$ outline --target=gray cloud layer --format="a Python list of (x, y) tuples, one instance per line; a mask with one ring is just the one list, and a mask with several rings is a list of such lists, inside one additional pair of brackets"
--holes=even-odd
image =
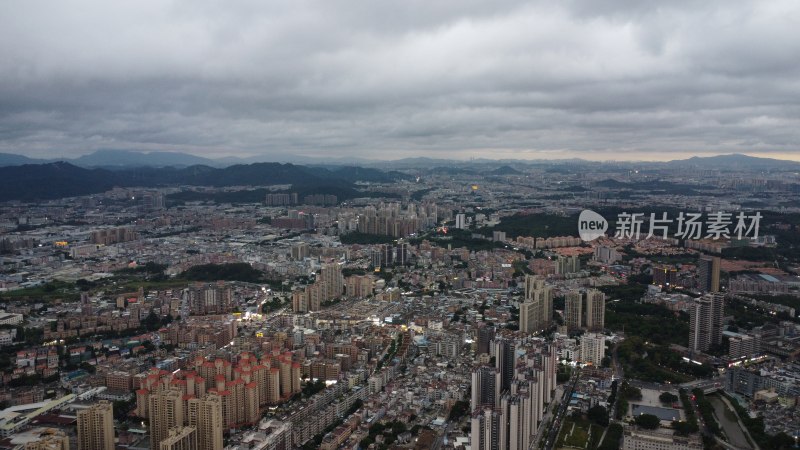
[(504, 157), (663, 157), (671, 152), (767, 152), (800, 157), (800, 3), (795, 0), (762, 2), (605, 0), (554, 2), (452, 0), (356, 1), (138, 1), (134, 2), (13, 0), (0, 3), (0, 151), (39, 156), (71, 156), (102, 148), (187, 151), (205, 156), (290, 154), (387, 158), (424, 155), (443, 157), (487, 156)]

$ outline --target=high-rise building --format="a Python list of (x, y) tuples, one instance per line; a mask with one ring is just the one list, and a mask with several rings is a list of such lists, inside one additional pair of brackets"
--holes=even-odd
[(307, 243), (301, 243), (291, 246), (291, 258), (294, 260), (301, 260), (309, 256), (309, 247)]
[(514, 374), (514, 369), (516, 365), (516, 347), (514, 342), (508, 339), (501, 339), (493, 341), (494, 346), (495, 366), (497, 370), (497, 375), (499, 379), (497, 383), (501, 392), (509, 390)]
[(507, 447), (507, 437), (505, 431), (507, 422), (502, 413), (492, 408), (483, 408), (475, 411), (472, 416), (471, 423), (471, 443), (470, 448), (476, 450), (505, 450)]
[(114, 434), (113, 413), (112, 403), (102, 400), (98, 403), (77, 413), (78, 450), (114, 450), (115, 446)]
[(408, 248), (408, 243), (404, 242), (401, 242), (396, 245), (396, 265), (404, 265), (408, 264), (408, 254), (409, 256)]
[(605, 357), (605, 336), (598, 333), (585, 333), (581, 338), (581, 356), (580, 360), (585, 363), (590, 363), (596, 366), (600, 366), (603, 358)]
[(590, 289), (585, 293), (584, 326), (591, 331), (602, 331), (604, 328), (605, 306), (605, 293), (595, 289)]
[(184, 424), (184, 413), (183, 406), (182, 391), (177, 389), (167, 389), (150, 394), (148, 401), (151, 447), (152, 450), (161, 450), (161, 442), (167, 438), (169, 430), (173, 428), (180, 427)]
[(292, 292), (292, 306), (293, 312), (298, 313), (305, 313), (309, 311), (308, 299), (308, 295), (306, 291), (302, 289), (297, 289)]
[(370, 275), (351, 275), (345, 280), (346, 288), (346, 295), (351, 298), (365, 298), (373, 294), (374, 290), (374, 278)]
[(720, 288), (720, 257), (704, 255), (700, 257), (698, 264), (698, 281), (699, 289), (703, 292), (719, 292)]
[(501, 401), (501, 413), (507, 420), (504, 426), (507, 438), (509, 450), (529, 450), (536, 432), (538, 423), (540, 422), (543, 409), (543, 401), (541, 395), (542, 384), (538, 378), (518, 378), (512, 385), (512, 390), (504, 395)]
[(613, 248), (605, 246), (599, 246), (595, 248), (594, 259), (599, 262), (605, 264), (612, 264), (620, 260), (621, 260), (621, 255)]
[(187, 299), (190, 312), (193, 315), (217, 314), (230, 312), (236, 307), (231, 286), (223, 282), (215, 283), (195, 283), (187, 292)]
[(394, 266), (394, 247), (389, 244), (383, 244), (381, 247), (381, 262), (380, 266), (385, 267)]
[(464, 213), (457, 213), (455, 219), (455, 228), (460, 229), (465, 229), (467, 228), (466, 223), (466, 217)]
[(729, 359), (735, 359), (754, 356), (760, 353), (761, 347), (761, 336), (758, 334), (737, 334), (729, 338)]
[(577, 290), (566, 292), (565, 299), (565, 303), (564, 318), (565, 324), (569, 330), (573, 330), (580, 329), (583, 325), (583, 296), (581, 292)]
[(678, 273), (677, 269), (671, 266), (661, 266), (653, 268), (653, 284), (661, 287), (665, 289), (676, 286), (677, 285), (678, 277), (677, 278)]
[(327, 291), (324, 297), (324, 301), (336, 299), (342, 296), (344, 289), (344, 280), (341, 265), (334, 263), (322, 265), (320, 276), (321, 281), (325, 284)]
[(719, 293), (710, 293), (696, 299), (689, 305), (690, 323), (690, 328), (689, 349), (696, 351), (705, 351), (713, 346), (721, 344), (724, 309), (724, 295)]
[(478, 328), (477, 351), (477, 355), (484, 354), (489, 354), (491, 341), (494, 340), (495, 334), (495, 330), (493, 326), (488, 326), (484, 324)]
[(165, 437), (158, 445), (159, 450), (194, 450), (198, 449), (198, 436), (195, 428), (190, 426), (178, 426), (180, 427), (169, 428)]
[(209, 395), (204, 399), (200, 399), (194, 398), (189, 400), (187, 404), (188, 412), (188, 425), (197, 429), (197, 450), (223, 450), (223, 428), (222, 401), (220, 397), (216, 395)]
[(376, 268), (381, 267), (382, 265), (382, 257), (383, 253), (382, 251), (382, 247), (378, 249), (373, 249), (370, 253), (371, 261), (371, 265)]
[(543, 277), (531, 275), (526, 275), (525, 280), (525, 299), (520, 305), (520, 331), (528, 333), (536, 333), (542, 331), (551, 325), (553, 316), (553, 292), (551, 286), (546, 286)]
[(496, 407), (499, 401), (500, 386), (496, 383), (499, 381), (499, 372), (496, 367), (482, 366), (475, 369), (472, 374), (471, 397), (471, 402), (470, 406), (472, 410), (485, 407)]
[[(502, 337), (495, 340), (493, 344), (493, 354), (496, 359), (496, 368), (481, 366), (472, 373), (472, 395), (471, 448), (497, 450), (527, 450), (531, 445), (537, 429), (543, 417), (545, 403), (551, 399), (555, 390), (555, 380), (557, 357), (555, 346), (549, 345), (543, 341), (517, 340)], [(496, 382), (492, 384), (491, 379), (494, 372)]]
[(595, 289), (591, 289), (583, 293), (576, 290), (568, 292), (565, 297), (565, 325), (571, 330), (585, 328), (591, 331), (602, 331), (604, 327), (605, 305), (605, 293)]
[(520, 319), (519, 330), (528, 333), (535, 333), (537, 331), (536, 325), (539, 321), (539, 315), (541, 312), (537, 303), (525, 301), (519, 304), (519, 315)]
[(556, 263), (556, 275), (565, 275), (579, 272), (581, 267), (580, 260), (578, 256), (558, 256)]

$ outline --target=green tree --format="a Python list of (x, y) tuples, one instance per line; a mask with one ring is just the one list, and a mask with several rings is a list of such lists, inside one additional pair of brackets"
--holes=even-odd
[(461, 400), (456, 401), (450, 411), (448, 418), (449, 421), (456, 421), (466, 414), (469, 409), (469, 402)]
[(669, 392), (664, 392), (659, 395), (659, 400), (663, 403), (671, 404), (677, 402), (679, 398), (675, 395)]
[(642, 414), (634, 418), (634, 422), (636, 425), (646, 429), (657, 429), (660, 424), (660, 420), (657, 416), (650, 414)]
[(609, 421), (608, 414), (608, 410), (604, 407), (600, 405), (596, 405), (589, 409), (587, 414), (588, 419), (597, 424), (604, 427), (608, 426)]

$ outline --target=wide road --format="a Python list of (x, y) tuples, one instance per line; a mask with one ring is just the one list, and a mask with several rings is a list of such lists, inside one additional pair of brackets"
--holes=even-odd
[(543, 416), (533, 440), (528, 449), (535, 449), (539, 448), (539, 443), (544, 435), (549, 435), (550, 427), (546, 426), (553, 415), (556, 411), (556, 405), (560, 405), (564, 400), (562, 392), (567, 385), (560, 385), (556, 387), (555, 395), (552, 400), (548, 405)]
[(564, 387), (564, 396), (556, 414), (552, 425), (549, 432), (546, 436), (546, 440), (544, 450), (552, 450), (556, 443), (566, 412), (571, 396), (580, 377), (580, 370), (576, 370), (572, 378)]

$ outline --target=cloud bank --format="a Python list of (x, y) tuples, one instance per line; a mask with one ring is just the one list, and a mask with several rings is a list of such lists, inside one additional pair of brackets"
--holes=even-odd
[(590, 157), (608, 159), (660, 159), (671, 155), (737, 152), (800, 155), (800, 2), (607, 0), (552, 2), (449, 0), (368, 1), (139, 1), (135, 2), (14, 0), (0, 3), (0, 151), (39, 157), (75, 156), (98, 149), (177, 150), (205, 156), (306, 155), (393, 159), (407, 156), (529, 158)]

